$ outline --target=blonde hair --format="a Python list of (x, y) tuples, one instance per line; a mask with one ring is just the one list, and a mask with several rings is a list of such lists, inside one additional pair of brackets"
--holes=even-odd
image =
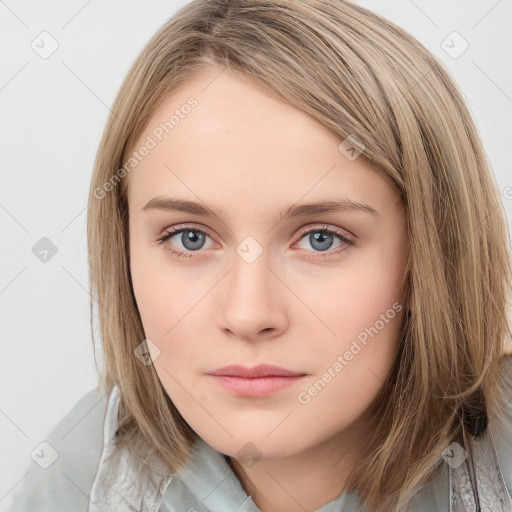
[(342, 138), (355, 134), (366, 150), (359, 156), (397, 187), (406, 206), (410, 254), (407, 267), (406, 314), (396, 361), (380, 393), (372, 404), (371, 426), (366, 433), (365, 450), (352, 473), (350, 485), (357, 488), (362, 503), (372, 511), (405, 510), (413, 494), (435, 476), (443, 464), (442, 453), (454, 439), (469, 451), (472, 436), (478, 436), (498, 409), (505, 384), (501, 361), (506, 352), (504, 342), (511, 337), (507, 314), (511, 270), (505, 216), (491, 168), (469, 112), (454, 81), (438, 59), (408, 33), (381, 16), (345, 0), (191, 0), (157, 31), (133, 64), (117, 95), (96, 156), (89, 197), (88, 240), (91, 290), (97, 299), (105, 366), (101, 384), (105, 390), (117, 383), (122, 394), (119, 437), (134, 447), (139, 441), (151, 447), (151, 455), (161, 457), (173, 473), (185, 464), (196, 436), (165, 392), (152, 365), (142, 365), (133, 352), (145, 338), (131, 283), (128, 234), (127, 171), (119, 172), (155, 110), (174, 89), (214, 64), (249, 77), (292, 106), (309, 114)]

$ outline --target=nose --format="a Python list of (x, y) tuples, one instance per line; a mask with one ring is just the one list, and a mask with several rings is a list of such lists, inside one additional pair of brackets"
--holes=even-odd
[(277, 337), (286, 330), (288, 322), (288, 316), (286, 312), (286, 288), (280, 279), (276, 278), (276, 270), (269, 267), (269, 261), (264, 251), (255, 261), (249, 262), (236, 254), (233, 260), (233, 267), (226, 278), (223, 287), (220, 291), (222, 297), (219, 302), (220, 328), (238, 338), (249, 341), (260, 339), (267, 339)]

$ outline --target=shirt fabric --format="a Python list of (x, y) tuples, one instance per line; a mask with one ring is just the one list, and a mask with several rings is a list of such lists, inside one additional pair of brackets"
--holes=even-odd
[[(115, 386), (105, 395), (97, 389), (87, 392), (49, 434), (42, 449), (47, 457), (54, 449), (59, 456), (46, 470), (34, 461), (29, 464), (28, 473), (14, 494), (12, 512), (211, 512), (256, 512), (260, 510), (245, 491), (237, 477), (223, 455), (199, 437), (188, 462), (178, 474), (166, 477), (156, 472), (140, 472), (140, 463), (126, 450), (116, 445), (117, 413), (120, 395), (119, 388)], [(512, 357), (509, 357), (509, 386), (507, 394), (511, 401), (505, 403), (499, 416), (490, 419), (485, 433), (474, 441), (476, 476), (481, 499), (480, 512), (512, 512)], [(412, 512), (473, 512), (477, 510), (465, 461), (452, 464), (443, 462), (442, 471), (437, 478), (415, 494)], [(357, 491), (350, 489), (314, 512), (360, 512)], [(167, 467), (161, 462), (161, 470)]]

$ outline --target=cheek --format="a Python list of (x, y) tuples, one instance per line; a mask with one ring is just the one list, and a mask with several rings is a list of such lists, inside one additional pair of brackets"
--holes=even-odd
[(132, 260), (131, 271), (134, 294), (145, 332), (147, 337), (161, 337), (163, 333), (165, 315), (166, 310), (173, 311), (173, 305), (167, 294), (167, 285), (164, 279), (159, 279), (157, 270), (154, 266), (141, 264), (136, 256)]
[(403, 303), (401, 279), (403, 270), (402, 263), (399, 259), (382, 259), (379, 249), (359, 260), (349, 267), (341, 269), (334, 279), (332, 275), (323, 282), (312, 287), (307, 301), (329, 329), (323, 341), (325, 368), (331, 367), (337, 360), (338, 356), (342, 357), (343, 370), (336, 374), (340, 377), (334, 380), (339, 383), (355, 383), (355, 390), (360, 389), (363, 393), (365, 380), (375, 381), (376, 386), (384, 380), (396, 356), (405, 310)]
[(160, 346), (164, 348), (181, 333), (186, 332), (189, 338), (193, 333), (195, 324), (193, 320), (198, 310), (194, 306), (200, 298), (191, 288), (178, 279), (160, 278), (152, 279), (150, 275), (146, 280), (144, 271), (138, 275), (137, 282), (134, 282), (134, 292), (146, 336), (154, 340)]
[[(200, 279), (195, 279), (183, 268), (174, 268), (166, 259), (163, 248), (145, 249), (134, 245), (131, 249), (131, 272), (134, 294), (141, 319), (145, 335), (158, 349), (158, 353), (154, 349), (152, 357), (156, 371), (164, 383), (169, 380), (168, 372), (177, 377), (187, 368), (193, 368), (192, 362), (197, 358), (198, 348), (193, 339), (199, 339), (199, 327), (204, 324), (209, 302), (205, 294), (212, 285)], [(153, 354), (159, 354), (155, 358)]]
[[(135, 299), (139, 310), (144, 328), (147, 336), (162, 337), (174, 324), (183, 313), (182, 309), (187, 300), (187, 295), (191, 287), (184, 281), (183, 273), (178, 269), (174, 270), (163, 247), (159, 245), (154, 246), (151, 242), (143, 242), (143, 235), (133, 236), (130, 232), (130, 238), (135, 241), (130, 244), (130, 269)], [(134, 232), (139, 230), (132, 228)]]
[[(339, 272), (326, 274), (324, 279), (316, 279), (314, 283), (310, 283), (306, 301), (313, 311), (317, 313), (318, 317), (322, 318), (332, 334), (344, 339), (355, 336), (361, 331), (371, 326), (397, 302), (402, 306), (403, 292), (401, 281), (401, 268), (391, 266), (387, 261), (381, 261), (379, 257), (362, 260), (346, 268), (340, 268)], [(398, 306), (388, 316), (394, 318)]]
[[(130, 269), (134, 294), (146, 337), (153, 341), (162, 350), (163, 340), (169, 336), (169, 331), (177, 321), (182, 302), (183, 288), (169, 272), (169, 268), (155, 257), (161, 248), (146, 248), (139, 243), (134, 243), (130, 249)], [(176, 290), (181, 290), (177, 294)]]

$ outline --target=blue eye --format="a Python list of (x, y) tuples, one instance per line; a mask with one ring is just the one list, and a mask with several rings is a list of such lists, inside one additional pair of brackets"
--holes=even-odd
[(166, 244), (166, 250), (167, 250), (176, 255), (188, 258), (192, 257), (192, 252), (196, 252), (200, 249), (203, 248), (205, 239), (209, 235), (205, 232), (196, 228), (181, 227), (183, 228), (173, 229), (168, 231), (160, 238), (156, 241), (162, 244), (180, 234), (179, 240), (186, 251), (173, 249), (170, 244)]
[[(324, 258), (336, 255), (347, 249), (354, 244), (354, 240), (336, 229), (326, 226), (322, 226), (302, 232), (299, 242), (308, 237), (308, 241), (313, 249), (311, 257), (316, 258)], [(206, 237), (210, 238), (208, 234), (204, 231), (195, 227), (186, 227), (172, 228), (165, 232), (163, 236), (157, 239), (160, 244), (165, 245), (165, 249), (176, 256), (188, 258), (193, 257), (193, 252), (202, 252), (199, 250), (204, 248)], [(176, 236), (183, 248), (174, 249), (174, 244), (166, 243)], [(341, 243), (333, 250), (329, 250), (331, 247), (336, 237)]]
[[(348, 248), (353, 245), (354, 241), (342, 232), (327, 226), (323, 226), (319, 228), (310, 229), (302, 233), (299, 241), (302, 241), (306, 236), (309, 243), (317, 251), (313, 251), (312, 258), (324, 258), (339, 254)], [(337, 238), (341, 243), (333, 251), (329, 250), (331, 247), (335, 238)]]

